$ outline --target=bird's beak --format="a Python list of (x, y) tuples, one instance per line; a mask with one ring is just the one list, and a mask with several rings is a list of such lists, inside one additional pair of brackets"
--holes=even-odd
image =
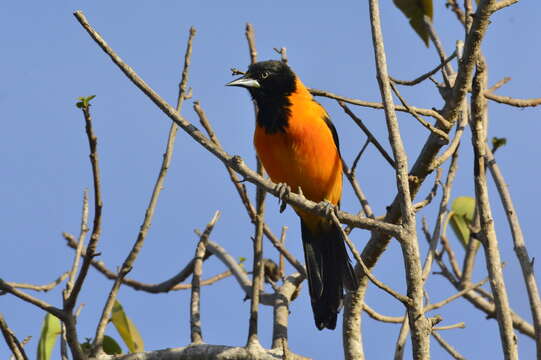
[(261, 87), (260, 83), (256, 80), (249, 77), (249, 75), (245, 75), (242, 77), (234, 80), (226, 84), (226, 86), (236, 86), (248, 88), (259, 88)]

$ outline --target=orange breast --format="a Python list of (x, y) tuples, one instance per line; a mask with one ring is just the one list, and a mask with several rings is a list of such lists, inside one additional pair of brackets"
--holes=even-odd
[(277, 132), (269, 135), (261, 126), (256, 126), (254, 140), (257, 153), (272, 181), (278, 183), (287, 183), (293, 192), (297, 192), (300, 186), (305, 197), (316, 202), (326, 200), (336, 205), (340, 200), (342, 189), (342, 165), (338, 149), (334, 142), (332, 132), (324, 120), (327, 115), (323, 107), (314, 101), (302, 83), (297, 80), (297, 91), (290, 96), (291, 105), (290, 109), (291, 115), (285, 132)]

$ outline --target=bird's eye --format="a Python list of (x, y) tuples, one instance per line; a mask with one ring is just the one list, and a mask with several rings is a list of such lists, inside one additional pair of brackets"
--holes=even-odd
[(270, 75), (268, 71), (264, 71), (266, 72), (263, 72), (261, 76), (262, 76), (262, 79), (265, 79)]

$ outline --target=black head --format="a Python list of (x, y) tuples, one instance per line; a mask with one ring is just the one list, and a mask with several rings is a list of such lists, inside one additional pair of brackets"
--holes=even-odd
[(253, 98), (259, 103), (278, 98), (287, 96), (295, 91), (295, 75), (291, 69), (284, 62), (273, 60), (254, 63), (250, 66), (244, 76), (238, 79), (232, 81), (226, 84), (228, 86), (238, 86), (247, 88), (250, 92)]

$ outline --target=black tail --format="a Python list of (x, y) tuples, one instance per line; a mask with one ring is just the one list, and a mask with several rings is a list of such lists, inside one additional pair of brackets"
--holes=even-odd
[(320, 330), (324, 328), (335, 329), (337, 319), (337, 315), (341, 308), (344, 289), (355, 290), (358, 285), (358, 280), (349, 259), (341, 231), (333, 224), (323, 223), (315, 234), (310, 230), (301, 218), (301, 227), (309, 289), (316, 327)]

